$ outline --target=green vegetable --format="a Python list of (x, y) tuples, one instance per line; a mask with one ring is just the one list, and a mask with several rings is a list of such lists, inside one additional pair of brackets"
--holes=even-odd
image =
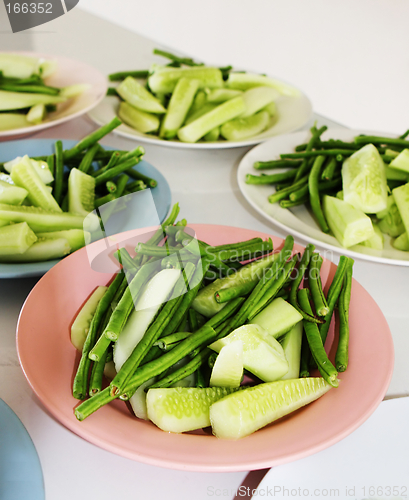
[(251, 319), (251, 323), (258, 325), (267, 331), (273, 338), (278, 338), (290, 330), (303, 319), (301, 313), (289, 303), (279, 297), (275, 299), (259, 313)]
[(36, 124), (40, 123), (45, 119), (47, 112), (46, 108), (44, 104), (40, 103), (33, 106), (30, 109), (26, 116), (27, 121), (33, 124)]
[(205, 96), (208, 102), (217, 103), (221, 103), (238, 96), (242, 95), (242, 91), (238, 90), (223, 88), (219, 88), (217, 89), (205, 89)]
[(225, 123), (221, 127), (220, 131), (222, 136), (226, 139), (232, 141), (240, 141), (256, 135), (266, 129), (269, 123), (270, 117), (267, 111), (261, 111), (251, 116), (236, 118)]
[(28, 191), (24, 188), (9, 184), (9, 183), (4, 181), (0, 179), (0, 203), (15, 205), (20, 205), (28, 195)]
[(59, 259), (69, 254), (71, 250), (71, 248), (67, 240), (64, 238), (45, 239), (39, 239), (34, 243), (23, 253), (17, 253), (13, 252), (9, 254), (0, 256), (3, 262), (36, 262)]
[(376, 214), (378, 219), (381, 219), (378, 224), (379, 229), (383, 232), (393, 237), (397, 237), (405, 232), (405, 228), (403, 224), (402, 219), (395, 201), (393, 194), (391, 194), (387, 200), (387, 208), (384, 210)]
[(0, 261), (4, 255), (22, 254), (28, 250), (37, 240), (37, 236), (35, 234), (30, 228), (27, 223), (24, 222), (0, 227)]
[(55, 104), (60, 103), (66, 101), (66, 98), (61, 96), (41, 94), (36, 93), (14, 92), (0, 90), (0, 111), (14, 110), (28, 108), (34, 106), (38, 104)]
[[(270, 87), (255, 87), (245, 91), (242, 95), (246, 107), (246, 111), (240, 116), (243, 118), (248, 117), (260, 111), (268, 105), (276, 100), (280, 96), (280, 92)], [(269, 116), (271, 115), (266, 111)]]
[(220, 351), (213, 366), (209, 383), (210, 387), (230, 387), (232, 388), (239, 387), (243, 376), (243, 344), (242, 340), (237, 340), (223, 346)]
[(69, 212), (86, 216), (94, 210), (95, 184), (95, 178), (87, 174), (76, 168), (72, 168), (68, 180), (68, 200)]
[(393, 247), (399, 250), (404, 251), (409, 251), (409, 242), (408, 233), (404, 232), (396, 238), (393, 242)]
[(409, 231), (409, 183), (408, 183), (394, 189), (393, 189), (392, 193), (395, 199), (396, 204), (398, 208), (404, 226), (407, 234)]
[(216, 68), (201, 66), (186, 68), (172, 68), (160, 66), (153, 66), (153, 72), (148, 79), (149, 88), (155, 93), (172, 93), (179, 79), (183, 77), (193, 79), (200, 80), (199, 88), (209, 88), (211, 89), (223, 87), (223, 79), (220, 69)]
[(299, 95), (299, 91), (293, 87), (282, 82), (266, 76), (248, 73), (237, 73), (231, 72), (228, 77), (226, 84), (227, 88), (242, 90), (247, 90), (252, 88), (261, 86), (266, 87), (270, 87), (276, 90), (281, 94), (286, 96), (295, 97)]
[(116, 89), (117, 93), (128, 103), (138, 109), (150, 113), (157, 113), (161, 114), (166, 112), (166, 110), (157, 98), (152, 95), (148, 90), (132, 77), (126, 77)]
[(29, 121), (27, 120), (26, 115), (18, 113), (0, 113), (0, 131), (12, 130), (14, 129), (27, 127), (31, 125)]
[(63, 238), (67, 240), (71, 249), (71, 253), (81, 248), (90, 243), (91, 239), (91, 233), (80, 229), (70, 229), (66, 230), (47, 232), (36, 232), (38, 238), (46, 239), (50, 239)]
[(155, 132), (159, 129), (160, 120), (157, 115), (145, 112), (135, 108), (126, 102), (121, 102), (119, 106), (118, 115), (121, 120), (126, 124), (142, 133), (146, 133)]
[(303, 325), (302, 321), (300, 321), (285, 334), (280, 341), (284, 351), (285, 358), (287, 359), (289, 366), (288, 372), (280, 379), (282, 380), (295, 379), (299, 378), (300, 374), (301, 347), (303, 331)]

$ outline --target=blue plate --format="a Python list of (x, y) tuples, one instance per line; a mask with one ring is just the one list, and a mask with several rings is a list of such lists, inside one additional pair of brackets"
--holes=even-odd
[(0, 500), (45, 500), (45, 494), (42, 470), (36, 449), (30, 437), (22, 423), (16, 415), (6, 403), (0, 399)]
[[(154, 204), (157, 212), (150, 217), (149, 214), (145, 214), (142, 221), (139, 213), (132, 211), (128, 211), (126, 218), (122, 218), (116, 232), (120, 232), (128, 230), (158, 225), (158, 221), (163, 222), (170, 208), (171, 200), (171, 195), (170, 188), (165, 178), (157, 169), (143, 159), (138, 165), (138, 171), (147, 176), (155, 179), (158, 183), (157, 187), (151, 190)], [(26, 154), (30, 156), (39, 156), (51, 154), (54, 150), (55, 139), (34, 139), (30, 140), (24, 140), (12, 141), (0, 143), (0, 162), (4, 162)], [(24, 278), (43, 275), (56, 264), (61, 260), (59, 259), (45, 262), (0, 264), (0, 278)], [(63, 140), (64, 150), (72, 147), (79, 141), (69, 140)], [(104, 146), (107, 150), (116, 148)]]

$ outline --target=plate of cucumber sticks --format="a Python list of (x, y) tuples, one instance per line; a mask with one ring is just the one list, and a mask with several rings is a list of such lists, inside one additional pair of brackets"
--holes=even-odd
[(100, 126), (119, 116), (124, 123), (114, 131), (121, 136), (142, 141), (171, 147), (201, 149), (228, 148), (258, 144), (273, 136), (294, 131), (305, 125), (312, 117), (312, 106), (306, 95), (294, 86), (274, 77), (235, 70), (230, 66), (222, 68), (206, 66), (189, 58), (182, 58), (155, 48), (154, 53), (172, 61), (166, 65), (153, 64), (149, 70), (125, 71), (109, 74), (111, 85), (103, 101), (88, 114)]
[(21, 136), (34, 133), (80, 116), (88, 112), (102, 100), (106, 93), (107, 85), (105, 77), (94, 68), (82, 62), (59, 56), (30, 52), (0, 52), (0, 138)]
[[(94, 391), (94, 383), (86, 390), (83, 385), (79, 367), (81, 355), (71, 342), (80, 338), (74, 332), (80, 324), (72, 325), (78, 314), (90, 297), (100, 287), (115, 281), (107, 297), (111, 296), (122, 277), (116, 274), (111, 260), (106, 257), (119, 247), (125, 247), (132, 257), (133, 249), (137, 246), (139, 252), (152, 252), (152, 243), (158, 235), (152, 227), (152, 232), (134, 231), (119, 234), (109, 249), (103, 240), (92, 243), (87, 249), (82, 249), (64, 259), (50, 270), (34, 287), (22, 308), (17, 329), (17, 343), (19, 359), (25, 375), (34, 392), (53, 416), (70, 430), (90, 442), (104, 449), (133, 460), (153, 465), (182, 470), (225, 472), (266, 468), (303, 458), (326, 448), (341, 440), (356, 429), (372, 414), (384, 397), (392, 375), (394, 361), (393, 342), (387, 322), (374, 300), (351, 276), (350, 272), (343, 274), (348, 258), (340, 259), (339, 272), (335, 263), (323, 258), (320, 275), (324, 292), (327, 296), (330, 283), (334, 282), (332, 298), (345, 278), (349, 284), (341, 294), (345, 300), (351, 290), (349, 313), (349, 364), (346, 370), (331, 379), (332, 388), (321, 397), (310, 404), (292, 413), (240, 439), (227, 439), (222, 432), (216, 438), (209, 427), (184, 433), (166, 432), (148, 420), (135, 417), (128, 403), (111, 396), (111, 387), (118, 395), (119, 378), (114, 384)], [(185, 229), (193, 239), (183, 234), (181, 228), (169, 229), (165, 231), (178, 242), (180, 236), (185, 248), (189, 247), (189, 254), (196, 254), (192, 242), (199, 242), (199, 248), (208, 248), (205, 253), (214, 263), (216, 258), (207, 245), (225, 245), (216, 252), (224, 250), (243, 249), (241, 242), (256, 239), (271, 250), (274, 246), (274, 254), (267, 253), (269, 262), (281, 262), (284, 267), (299, 260), (299, 254), (308, 255), (300, 245), (294, 245), (291, 235), (284, 242), (281, 238), (251, 230), (225, 226), (194, 224)], [(192, 333), (183, 339), (177, 325), (176, 329), (179, 343), (168, 352), (140, 366), (133, 374), (138, 377), (154, 374), (151, 367), (165, 369), (175, 357), (187, 354), (184, 349), (189, 345), (189, 353), (198, 342), (205, 351), (199, 351), (197, 355), (208, 354), (206, 346), (215, 333), (208, 324), (196, 330), (194, 317), (199, 321), (200, 313), (191, 315), (190, 300), (194, 297), (188, 292), (175, 309), (170, 321), (180, 321), (179, 317), (188, 312)], [(219, 323), (222, 315), (227, 322), (229, 332), (232, 325), (229, 318), (243, 323), (242, 304), (246, 303), (252, 307), (260, 302), (237, 297), (210, 320), (217, 331), (225, 333), (225, 322)], [(310, 389), (298, 390), (300, 384), (313, 383), (324, 383), (317, 370), (312, 370), (309, 378), (279, 382), (284, 384), (283, 393), (272, 396), (277, 401), (285, 400), (286, 409), (290, 406), (284, 393), (302, 395)], [(331, 319), (324, 347), (333, 363), (338, 346), (338, 320)], [(247, 425), (262, 418), (262, 412), (252, 411), (246, 402), (237, 403), (237, 408), (246, 408), (250, 413), (246, 420)], [(155, 414), (159, 417), (170, 410), (150, 411), (150, 394), (158, 389), (150, 388), (147, 394), (148, 416), (153, 420)], [(184, 407), (181, 415), (176, 411), (176, 425), (186, 417), (189, 423), (196, 418)], [(166, 317), (168, 309), (176, 302), (169, 301), (155, 317), (155, 324)], [(106, 263), (105, 272), (97, 272), (93, 263), (101, 254)], [(130, 402), (137, 413), (146, 418), (141, 405), (138, 411), (132, 399), (138, 394), (143, 402), (144, 389), (130, 397)], [(194, 380), (199, 387), (207, 387), (208, 374), (203, 373)], [(282, 296), (273, 300), (267, 307), (279, 303), (285, 308), (292, 307)], [(80, 395), (78, 391), (96, 393), (93, 397), (79, 401), (72, 394)], [(105, 343), (104, 332), (92, 349), (94, 356)], [(121, 356), (121, 335), (113, 353), (114, 363), (118, 361), (117, 355)], [(248, 388), (210, 405), (210, 409), (236, 395), (245, 394)], [(277, 347), (278, 342), (270, 331), (263, 338)], [(198, 418), (206, 417), (209, 406), (199, 407)], [(242, 277), (250, 268), (252, 279), (256, 280), (254, 273), (255, 267), (246, 267), (246, 271), (237, 271)], [(162, 349), (169, 340), (162, 337), (155, 349)], [(282, 273), (284, 286), (282, 291), (286, 291), (288, 273)], [(137, 307), (134, 312), (130, 302), (130, 314), (145, 313)], [(221, 388), (201, 389), (212, 394)], [(166, 267), (165, 271), (178, 272), (177, 267)], [(265, 384), (252, 388), (259, 390), (272, 384)], [(189, 373), (179, 365), (178, 369), (184, 374)], [(143, 343), (136, 350), (152, 345)], [(215, 274), (212, 270), (212, 276), (206, 275), (208, 279), (215, 279)], [(301, 352), (299, 343), (293, 352)], [(213, 294), (207, 295), (208, 288), (204, 295), (212, 300)], [(290, 360), (290, 354), (286, 350), (285, 359)], [(293, 257), (285, 264), (286, 259), (292, 253)], [(173, 383), (172, 370), (164, 376), (170, 375)], [(207, 424), (201, 423), (200, 427), (210, 424), (207, 416)], [(301, 282), (294, 280), (297, 289)], [(189, 304), (183, 307), (185, 297)], [(306, 251), (311, 255), (312, 246)], [(317, 362), (322, 363), (321, 353)], [(308, 286), (312, 282), (309, 273)], [(260, 399), (260, 405), (268, 412)], [(162, 270), (153, 279), (161, 276)], [(206, 299), (201, 305), (210, 303)], [(302, 324), (298, 317), (298, 328)], [(127, 388), (123, 394), (133, 390)], [(279, 412), (275, 417), (285, 415)], [(219, 361), (217, 356), (214, 369)], [(317, 263), (321, 260), (317, 253)], [(233, 341), (230, 346), (238, 345)], [(261, 332), (263, 328), (255, 327)]]
[[(316, 131), (315, 146), (309, 143), (313, 140), (312, 131), (301, 131), (273, 138), (249, 151), (240, 162), (237, 175), (240, 190), (252, 207), (270, 222), (306, 241), (314, 243), (327, 251), (333, 251), (353, 257), (380, 263), (409, 266), (409, 243), (407, 237), (409, 226), (409, 206), (407, 202), (409, 187), (409, 143), (405, 134), (399, 138), (383, 133), (344, 129), (324, 129)], [(310, 189), (313, 194), (313, 206), (310, 202)]]
[[(116, 204), (115, 191), (119, 185), (120, 176), (127, 182), (121, 199), (117, 203), (126, 203), (126, 209), (113, 213), (105, 227), (108, 234), (152, 225), (163, 221), (170, 208), (171, 196), (169, 185), (163, 175), (147, 161), (141, 160), (132, 171), (135, 176), (139, 176), (139, 180), (120, 174), (109, 181), (104, 182), (95, 188), (95, 199), (108, 202), (100, 209), (100, 215), (104, 220), (106, 212), (112, 204)], [(65, 255), (84, 245), (83, 217), (75, 216), (80, 219), (78, 224), (74, 221), (72, 233), (59, 234), (55, 232), (55, 236), (63, 239), (71, 235), (75, 239), (69, 244), (70, 248), (65, 251), (63, 245), (60, 254), (57, 247), (48, 254), (37, 254), (34, 246), (53, 235), (49, 231), (58, 231), (57, 227), (51, 228), (34, 228), (37, 237), (27, 243), (33, 244), (19, 257), (7, 258), (6, 252), (13, 252), (14, 245), (9, 249), (2, 247), (0, 258), (0, 278), (12, 278), (40, 276), (53, 267), (60, 259), (59, 255)], [(15, 203), (14, 211), (24, 210), (30, 211), (31, 207), (22, 207), (16, 201), (4, 199), (11, 190), (6, 187), (14, 174), (9, 175), (6, 162), (25, 155), (37, 158), (44, 175), (51, 175), (44, 160), (55, 152), (56, 141), (49, 139), (25, 139), (2, 143), (0, 157), (0, 209), (0, 233), (6, 232), (10, 224), (7, 218), (10, 214), (10, 204)], [(94, 169), (99, 168), (98, 162), (106, 166), (116, 149), (108, 146), (99, 149), (98, 145), (94, 148), (95, 160), (92, 165)], [(63, 139), (61, 149), (65, 151), (76, 146), (77, 141)], [(79, 167), (79, 162), (87, 155), (82, 153), (71, 167)], [(69, 170), (66, 162), (63, 182), (74, 169)], [(82, 193), (82, 186), (73, 184), (73, 192)], [(22, 228), (31, 235), (32, 223), (28, 221), (29, 228)], [(145, 210), (135, 210), (136, 204), (143, 204)], [(61, 195), (62, 204), (67, 189), (63, 188)], [(99, 237), (99, 233), (93, 232), (92, 239)], [(15, 254), (25, 249), (15, 247)], [(17, 222), (24, 222), (24, 217), (13, 220)], [(52, 176), (43, 181), (53, 183)], [(21, 235), (26, 243), (29, 235)], [(133, 194), (130, 190), (144, 190)], [(94, 204), (84, 211), (92, 211)], [(2, 237), (5, 245), (6, 233)], [(82, 241), (77, 243), (76, 236)], [(16, 188), (26, 194), (22, 188)], [(89, 174), (81, 179), (88, 179)], [(33, 254), (26, 254), (27, 250)], [(47, 235), (41, 232), (47, 231)]]

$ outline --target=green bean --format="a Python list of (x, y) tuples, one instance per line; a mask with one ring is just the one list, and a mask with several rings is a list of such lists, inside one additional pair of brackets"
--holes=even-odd
[(219, 290), (215, 292), (215, 298), (216, 302), (221, 303), (229, 302), (231, 300), (238, 297), (243, 297), (249, 294), (253, 290), (257, 283), (257, 281), (248, 281), (232, 287)]
[(106, 350), (101, 357), (100, 361), (94, 362), (91, 372), (89, 388), (89, 396), (94, 396), (102, 390), (102, 381), (106, 359), (107, 357), (108, 351)]
[(64, 151), (64, 160), (71, 159), (79, 153), (89, 148), (99, 141), (103, 137), (108, 134), (117, 127), (122, 124), (121, 120), (115, 116), (112, 121), (98, 129), (84, 138), (80, 141), (72, 148)]
[(310, 199), (310, 203), (312, 210), (321, 229), (325, 233), (329, 233), (329, 227), (326, 221), (322, 208), (319, 194), (318, 181), (320, 174), (322, 166), (326, 157), (318, 155), (311, 170), (308, 182), (309, 191)]
[(405, 148), (409, 148), (409, 141), (404, 139), (398, 138), (391, 138), (379, 136), (367, 136), (358, 136), (354, 138), (354, 142), (359, 145), (363, 145), (366, 144), (371, 143), (375, 145), (390, 145), (399, 146)]
[(320, 275), (320, 270), (323, 260), (321, 256), (317, 253), (313, 253), (310, 260), (308, 279), (308, 282), (316, 313), (320, 316), (325, 316), (329, 312), (329, 308), (323, 291), (322, 286)]
[(171, 60), (171, 61), (186, 65), (187, 66), (201, 66), (204, 64), (202, 63), (196, 63), (193, 59), (189, 58), (185, 58), (179, 57), (169, 52), (162, 50), (158, 49), (154, 49), (153, 52), (154, 54), (159, 55)]
[(123, 173), (128, 170), (130, 166), (134, 165), (140, 162), (140, 158), (134, 157), (120, 163), (106, 171), (95, 178), (95, 185), (98, 186), (115, 177), (118, 175)]
[(126, 190), (130, 192), (130, 193), (139, 191), (143, 190), (147, 188), (146, 184), (141, 180), (137, 180), (135, 181), (130, 183), (126, 186)]
[[(321, 375), (328, 383), (334, 387), (338, 387), (339, 382), (338, 378), (338, 373), (326, 354), (317, 324), (304, 320), (304, 329), (313, 358), (317, 365)], [(312, 315), (312, 310), (309, 302), (308, 289), (303, 288), (303, 289), (298, 290), (298, 301), (303, 311), (308, 315)]]
[(115, 183), (115, 182), (111, 181), (111, 180), (106, 182), (106, 186), (108, 193), (114, 193), (116, 191), (117, 187)]
[(270, 161), (259, 161), (254, 163), (253, 166), (256, 170), (268, 169), (283, 168), (292, 167), (290, 168), (295, 168), (299, 167), (302, 163), (302, 160), (291, 161), (287, 160), (272, 160)]
[(273, 194), (268, 197), (268, 201), (271, 203), (274, 203), (281, 200), (285, 198), (291, 193), (298, 190), (300, 188), (304, 185), (308, 183), (308, 180), (309, 174), (305, 175), (296, 182), (287, 188), (285, 188)]
[(23, 92), (41, 94), (51, 95), (55, 96), (59, 94), (60, 89), (54, 87), (43, 85), (21, 85), (9, 83), (0, 83), (0, 90), (15, 92)]
[(408, 137), (409, 133), (409, 128), (407, 131), (400, 136), (399, 135), (399, 139), (406, 139)]
[(116, 165), (119, 161), (122, 155), (118, 152), (114, 152), (109, 159), (108, 164), (103, 167), (95, 171), (90, 174), (94, 177), (96, 177), (100, 175)]
[(245, 180), (247, 184), (259, 184), (257, 185), (266, 184), (275, 184), (276, 182), (285, 181), (289, 179), (294, 179), (296, 175), (297, 171), (295, 170), (288, 170), (286, 172), (268, 175), (263, 175), (265, 174), (259, 176), (251, 174), (246, 174)]
[(217, 256), (218, 259), (222, 261), (227, 261), (233, 259), (237, 260), (241, 262), (254, 259), (263, 255), (271, 253), (273, 250), (273, 243), (270, 237), (267, 241), (263, 241), (255, 243), (246, 247), (239, 247), (228, 249), (221, 250), (214, 252), (211, 247), (206, 247), (205, 255)]
[(81, 161), (78, 167), (79, 170), (87, 174), (89, 170), (96, 154), (99, 149), (100, 149), (100, 145), (96, 142), (94, 145), (89, 148), (84, 156)]
[(197, 314), (195, 310), (191, 308), (189, 309), (188, 310), (188, 322), (190, 331), (193, 332), (197, 330), (198, 328), (198, 323)]
[(136, 180), (140, 180), (142, 181), (148, 186), (152, 188), (156, 187), (157, 185), (158, 184), (156, 180), (149, 177), (133, 169), (128, 169), (127, 173), (130, 177)]
[(325, 156), (323, 157), (333, 156), (337, 157), (339, 155), (346, 156), (350, 156), (357, 151), (354, 149), (349, 150), (345, 149), (328, 149), (324, 150), (314, 150), (302, 152), (294, 153), (284, 153), (279, 156), (283, 159), (293, 159), (302, 158), (307, 159), (318, 156)]
[(88, 354), (89, 359), (98, 362), (101, 360), (111, 344), (111, 340), (107, 338), (103, 333), (98, 339), (93, 347), (89, 352), (89, 356)]
[(110, 81), (118, 81), (123, 80), (129, 76), (139, 79), (144, 79), (148, 77), (149, 75), (149, 71), (147, 70), (136, 70), (134, 71), (125, 71), (113, 73), (109, 74), (108, 77)]
[[(224, 250), (230, 250), (234, 249), (235, 250), (239, 248), (246, 248), (255, 244), (259, 243), (263, 243), (263, 239), (259, 237), (258, 237), (247, 240), (233, 243), (232, 243), (214, 246), (207, 245), (209, 246), (205, 247), (207, 248), (207, 252), (213, 253), (217, 253)], [(176, 238), (177, 240), (178, 242), (178, 238)]]
[(280, 201), (280, 203), (279, 203), (282, 208), (286, 208), (286, 209), (290, 208), (304, 204), (308, 202), (308, 196), (304, 196), (294, 201), (285, 199)]
[[(315, 146), (315, 144), (319, 139), (323, 132), (327, 131), (327, 126), (324, 126), (318, 129), (314, 125), (311, 130), (312, 135), (308, 143), (306, 148), (306, 152), (311, 151)], [(297, 173), (294, 179), (294, 183), (297, 183), (308, 171), (309, 167), (309, 163), (308, 158), (304, 158), (300, 167), (298, 168)], [(297, 160), (300, 157), (296, 157)], [(281, 154), (281, 158), (283, 158), (282, 156)], [(298, 154), (300, 153), (295, 153)]]
[(301, 379), (302, 378), (309, 377), (310, 373), (310, 369), (309, 369), (311, 357), (311, 351), (309, 347), (307, 338), (305, 332), (305, 328), (303, 331), (301, 350), (300, 367), (300, 371), (299, 375)]
[(118, 93), (116, 88), (114, 87), (108, 87), (107, 89), (106, 96), (113, 96), (120, 97)]
[(331, 157), (322, 172), (321, 177), (322, 180), (331, 180), (333, 177), (338, 163), (336, 157)]
[[(294, 202), (305, 199), (308, 201), (309, 199), (309, 186), (307, 183), (296, 191), (291, 192), (289, 196), (290, 200)], [(318, 182), (318, 188), (319, 192), (325, 192), (331, 189), (336, 188), (342, 185), (342, 177), (338, 177), (329, 181), (323, 182)]]
[(63, 148), (62, 141), (58, 140), (55, 143), (55, 171), (54, 180), (53, 195), (58, 204), (62, 201), (63, 178), (64, 165), (63, 154)]
[(335, 364), (338, 371), (343, 373), (347, 368), (348, 364), (349, 330), (349, 308), (351, 295), (352, 279), (352, 272), (354, 261), (350, 258), (347, 264), (343, 283), (343, 287), (340, 293), (338, 304), (339, 314), (339, 340), (335, 358)]
[(95, 198), (94, 203), (94, 208), (98, 208), (106, 203), (110, 202), (116, 199), (115, 195), (111, 193), (108, 193), (107, 195), (97, 198)]

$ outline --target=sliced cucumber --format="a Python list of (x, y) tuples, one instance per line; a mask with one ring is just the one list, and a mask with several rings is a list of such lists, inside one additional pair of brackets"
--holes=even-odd
[(76, 97), (82, 94), (92, 87), (88, 84), (74, 84), (61, 88), (59, 94), (59, 95), (67, 98), (71, 98)]
[(98, 286), (82, 307), (76, 317), (71, 327), (71, 342), (78, 351), (82, 352), (83, 346), (88, 333), (91, 322), (97, 308), (99, 302), (109, 287), (103, 286)]
[(38, 104), (57, 104), (66, 101), (66, 98), (57, 95), (53, 95), (34, 93), (16, 92), (0, 90), (0, 111), (14, 110), (28, 108)]
[(267, 111), (269, 113), (270, 117), (275, 116), (277, 113), (277, 107), (275, 102), (273, 101), (263, 108), (263, 111)]
[(95, 186), (95, 178), (81, 171), (76, 168), (72, 168), (69, 175), (68, 182), (68, 200), (69, 212), (85, 216), (94, 210)]
[(220, 438), (229, 439), (238, 439), (246, 436), (282, 417), (314, 401), (330, 390), (331, 386), (322, 378), (303, 378), (263, 384), (248, 388), (230, 395), (213, 404), (210, 408), (210, 417), (213, 434)]
[(396, 169), (389, 166), (385, 166), (386, 179), (389, 180), (396, 180), (401, 181), (408, 182), (409, 178), (409, 173), (402, 170)]
[(160, 137), (171, 139), (175, 137), (179, 129), (182, 125), (193, 102), (194, 97), (198, 89), (200, 81), (183, 77), (178, 80), (178, 81), (172, 94), (164, 120), (163, 120), (160, 132)]
[(15, 205), (20, 205), (27, 196), (29, 192), (25, 189), (14, 185), (12, 185), (6, 181), (0, 180), (0, 203)]
[(223, 83), (222, 72), (217, 68), (204, 66), (200, 66), (185, 68), (173, 68), (155, 65), (152, 68), (153, 73), (149, 76), (148, 83), (151, 90), (155, 93), (172, 93), (179, 79), (183, 77), (200, 80), (199, 88), (207, 88), (211, 89), (223, 87)]
[(91, 235), (88, 231), (84, 231), (80, 229), (70, 229), (68, 230), (57, 231), (49, 232), (40, 232), (36, 234), (40, 238), (64, 238), (68, 241), (71, 248), (71, 253), (81, 248), (90, 243), (91, 239)]
[(39, 239), (34, 243), (22, 254), (16, 254), (2, 255), (0, 258), (3, 262), (37, 262), (58, 259), (63, 257), (70, 253), (70, 247), (68, 241), (62, 237), (57, 239)]
[(409, 174), (409, 149), (405, 149), (400, 152), (397, 157), (393, 159), (389, 165), (390, 165), (390, 167), (406, 173), (407, 174)]
[(38, 72), (41, 76), (43, 79), (47, 78), (52, 75), (56, 72), (58, 68), (58, 64), (56, 60), (45, 60), (41, 59), (40, 61), (39, 59), (39, 67)]
[(226, 139), (232, 141), (238, 141), (255, 136), (265, 130), (269, 124), (270, 116), (267, 111), (260, 111), (260, 112), (251, 116), (236, 118), (223, 124), (221, 128), (221, 135)]
[(210, 382), (210, 387), (239, 387), (243, 376), (243, 344), (242, 340), (236, 340), (222, 347), (217, 357), (211, 373)]
[(337, 198), (326, 195), (324, 195), (322, 204), (324, 213), (329, 226), (334, 235), (341, 245), (346, 248), (360, 243), (370, 238), (374, 235), (374, 231), (371, 219), (360, 210), (346, 202)]
[(39, 71), (39, 60), (40, 59), (28, 56), (24, 56), (19, 54), (1, 53), (0, 56), (0, 70), (4, 77), (21, 79), (28, 78), (34, 74), (37, 74)]
[(217, 103), (221, 103), (243, 94), (241, 90), (230, 89), (226, 88), (222, 88), (218, 89), (205, 89), (206, 94), (208, 102)]
[(381, 231), (382, 232), (391, 236), (392, 237), (396, 237), (400, 235), (405, 232), (405, 228), (394, 197), (392, 193), (388, 198), (387, 203), (387, 208), (381, 212), (377, 213), (377, 218), (380, 219), (378, 226)]
[(4, 220), (15, 223), (22, 222), (27, 222), (35, 232), (42, 232), (57, 231), (65, 229), (83, 229), (84, 216), (61, 212), (62, 213), (47, 211), (39, 207), (25, 206), (15, 206), (0, 203), (0, 220)]
[(37, 241), (37, 237), (26, 222), (22, 223), (9, 225), (0, 227), (0, 256), (6, 255), (21, 254), (25, 252)]
[(155, 132), (159, 129), (160, 124), (160, 120), (157, 115), (156, 115), (139, 110), (135, 108), (126, 102), (121, 102), (119, 107), (118, 114), (119, 118), (126, 124), (142, 133), (146, 133)]
[(381, 230), (378, 226), (377, 224), (373, 224), (374, 234), (372, 237), (366, 240), (361, 243), (363, 246), (377, 250), (383, 250), (384, 246), (384, 237)]
[(246, 107), (246, 111), (240, 116), (243, 118), (248, 117), (256, 113), (261, 110), (266, 106), (275, 101), (280, 95), (278, 91), (270, 87), (264, 87), (260, 86), (248, 90), (243, 93), (243, 98), (245, 102)]
[(386, 180), (385, 165), (376, 147), (372, 144), (367, 144), (344, 161), (342, 168), (342, 177), (344, 197), (344, 201), (365, 213), (373, 214), (385, 209), (387, 205), (388, 188)]
[(166, 109), (162, 106), (161, 102), (134, 78), (128, 75), (116, 88), (117, 93), (127, 102), (136, 108), (149, 113), (157, 113), (161, 114), (166, 112)]
[(46, 116), (47, 112), (46, 108), (44, 104), (38, 104), (36, 105), (31, 107), (29, 111), (26, 116), (27, 120), (28, 121), (33, 124), (37, 124), (42, 122)]
[(4, 131), (27, 127), (33, 125), (27, 120), (26, 115), (19, 113), (0, 113), (0, 131)]
[(301, 349), (303, 329), (303, 323), (299, 322), (289, 331), (285, 335), (280, 341), (283, 348), (285, 356), (289, 364), (289, 368), (287, 373), (282, 377), (282, 380), (295, 379), (299, 378), (300, 367), (301, 353)]
[(210, 103), (206, 102), (205, 104), (191, 113), (189, 113), (185, 121), (185, 125), (187, 125), (191, 123), (202, 116), (213, 110), (217, 107), (217, 103)]
[(393, 245), (393, 247), (399, 250), (404, 251), (409, 251), (409, 240), (408, 233), (404, 232), (394, 240)]
[(212, 387), (214, 388), (157, 388), (149, 390), (146, 398), (148, 417), (156, 426), (165, 431), (169, 432), (180, 433), (207, 427), (210, 425), (209, 410), (210, 406), (218, 400), (228, 395), (237, 390), (232, 388)]
[(293, 87), (278, 80), (262, 75), (247, 73), (238, 73), (230, 72), (226, 84), (227, 88), (243, 90), (247, 90), (251, 88), (262, 86), (270, 87), (277, 90), (281, 94), (286, 96), (295, 97), (301, 93)]
[(409, 183), (408, 183), (393, 189), (392, 193), (395, 199), (396, 204), (398, 208), (404, 226), (407, 233), (409, 233)]
[(253, 318), (251, 319), (251, 323), (258, 325), (268, 332), (272, 337), (278, 338), (282, 335), (290, 330), (298, 323), (302, 320), (302, 315), (290, 304), (280, 297), (275, 299)]
[(268, 382), (280, 379), (287, 373), (289, 366), (284, 354), (283, 348), (278, 341), (258, 325), (248, 324), (235, 330), (225, 337), (211, 344), (209, 348), (219, 353), (223, 347), (237, 340), (241, 340), (243, 344), (243, 362), (244, 368), (251, 372), (262, 380)]
[(221, 125), (227, 121), (231, 120), (244, 112), (246, 108), (243, 98), (239, 96), (221, 104), (211, 111), (203, 115), (180, 129), (177, 134), (179, 139), (183, 142), (193, 143), (196, 142), (214, 128)]
[(220, 135), (220, 127), (216, 127), (213, 129), (204, 136), (204, 140), (208, 142), (214, 142), (218, 140)]
[(129, 402), (136, 417), (141, 418), (139, 419), (149, 420), (147, 410), (146, 397), (147, 399), (147, 393), (145, 390), (152, 385), (155, 381), (157, 377), (153, 377), (138, 387), (138, 388), (133, 395), (129, 400)]
[(44, 184), (31, 163), (27, 155), (26, 154), (19, 163), (13, 166), (11, 173), (11, 178), (16, 185), (25, 189), (28, 191), (27, 199), (33, 206), (42, 208), (46, 210), (57, 212), (63, 212), (55, 199), (50, 192), (46, 189), (46, 185)]
[[(34, 160), (31, 158), (29, 158), (29, 161), (44, 184), (49, 185), (54, 179), (52, 173), (49, 168), (48, 164), (44, 161), (38, 160)], [(18, 164), (22, 161), (22, 157), (18, 157), (5, 163), (4, 164), (4, 168), (7, 172), (11, 173), (14, 166)], [(23, 157), (28, 158), (28, 156)]]

